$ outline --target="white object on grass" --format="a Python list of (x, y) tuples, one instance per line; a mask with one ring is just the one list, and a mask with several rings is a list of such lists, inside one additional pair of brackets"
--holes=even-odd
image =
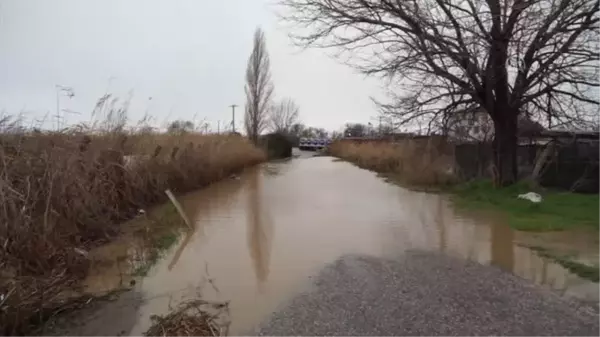
[(540, 194), (532, 192), (527, 192), (529, 193), (517, 195), (519, 199), (525, 199), (530, 201), (534, 203), (539, 203), (542, 201), (542, 197)]

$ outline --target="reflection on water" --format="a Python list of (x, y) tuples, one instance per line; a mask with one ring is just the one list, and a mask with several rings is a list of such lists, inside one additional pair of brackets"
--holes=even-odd
[(513, 244), (514, 240), (513, 230), (511, 230), (508, 226), (495, 222), (494, 222), (489, 225), (490, 230), (491, 252), (491, 263), (508, 271), (512, 271), (515, 264)]
[[(185, 249), (189, 243), (196, 232), (196, 229), (192, 231), (187, 232), (179, 244), (178, 247), (172, 257), (168, 266), (168, 270), (171, 271), (175, 265), (176, 265), (180, 258), (182, 253)], [(201, 232), (202, 229), (197, 230)]]
[(271, 243), (273, 228), (267, 209), (263, 209), (262, 205), (261, 184), (261, 173), (257, 170), (249, 172), (248, 183), (248, 191), (247, 195), (248, 199), (247, 214), (247, 229), (248, 247), (254, 268), (254, 272), (256, 276), (258, 288), (262, 291), (264, 289), (264, 285), (269, 273), (269, 267)]
[[(436, 231), (439, 239), (436, 244), (431, 244), (431, 240), (424, 242), (423, 246), (413, 247), (438, 250), (450, 255), (476, 261), (483, 264), (490, 264), (544, 286), (555, 289), (564, 294), (592, 302), (597, 302), (599, 293), (597, 284), (578, 277), (556, 262), (542, 257), (527, 246), (544, 246), (558, 253), (566, 255), (575, 253), (579, 254), (579, 261), (598, 264), (598, 243), (595, 239), (595, 234), (584, 232), (539, 233), (533, 234), (515, 231), (508, 227), (502, 217), (483, 214), (457, 212), (444, 196), (423, 193), (426, 197), (407, 198), (403, 190), (400, 199), (409, 203), (414, 212), (420, 213), (414, 218), (419, 219), (418, 226), (431, 229), (425, 236), (433, 237)], [(396, 226), (393, 231), (413, 231), (410, 227)]]
[[(501, 218), (457, 213), (444, 196), (411, 191), (384, 182), (373, 173), (327, 157), (317, 157), (273, 163), (248, 171), (237, 180), (229, 179), (182, 198), (182, 205), (195, 224), (195, 231), (184, 238), (151, 272), (137, 288), (147, 300), (139, 307), (137, 321), (129, 333), (139, 335), (146, 330), (151, 314), (163, 314), (183, 298), (196, 295), (199, 290), (206, 299), (229, 300), (232, 319), (231, 333), (240, 334), (249, 331), (283, 302), (304, 289), (309, 279), (325, 265), (346, 254), (366, 254), (378, 256), (394, 256), (410, 249), (440, 250), (446, 254), (494, 265), (540, 284), (554, 288), (570, 295), (598, 299), (597, 285), (581, 279), (561, 267), (519, 244), (552, 239), (515, 232), (505, 226)], [(576, 235), (577, 248), (595, 262), (598, 258), (598, 245), (592, 236)], [(100, 333), (115, 334), (106, 323)], [(207, 278), (217, 287), (205, 287)]]

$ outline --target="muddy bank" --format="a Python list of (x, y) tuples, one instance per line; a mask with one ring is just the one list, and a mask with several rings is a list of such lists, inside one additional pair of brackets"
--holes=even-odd
[(388, 258), (396, 257), (414, 249), (434, 252), (497, 267), (564, 296), (594, 302), (598, 300), (598, 285), (581, 278), (551, 259), (544, 258), (527, 245), (545, 245), (575, 251), (581, 260), (598, 261), (598, 244), (596, 237), (584, 232), (555, 237), (542, 234), (536, 236), (511, 230), (502, 218), (455, 211), (445, 196), (412, 191), (387, 183), (373, 173), (329, 157), (295, 159), (276, 163), (268, 163), (246, 172), (237, 179), (229, 179), (180, 198), (196, 229), (180, 238), (148, 272), (147, 277), (138, 279), (134, 287), (135, 301), (124, 297), (112, 303), (131, 313), (121, 319), (128, 321), (120, 327), (109, 325), (111, 313), (100, 308), (84, 325), (70, 330), (70, 334), (98, 335), (141, 334), (149, 328), (151, 315), (164, 315), (180, 302), (195, 298), (229, 302), (232, 335), (250, 332), (283, 303), (310, 288), (312, 280), (324, 266), (348, 254)]

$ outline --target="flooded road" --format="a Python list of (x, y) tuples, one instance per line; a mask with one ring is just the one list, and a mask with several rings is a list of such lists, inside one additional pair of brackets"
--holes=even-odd
[[(456, 212), (445, 196), (411, 191), (386, 182), (375, 174), (329, 157), (314, 157), (271, 163), (247, 171), (237, 179), (229, 179), (180, 198), (184, 208), (194, 223), (195, 231), (181, 238), (135, 287), (134, 291), (97, 313), (75, 333), (113, 335), (122, 334), (139, 335), (148, 329), (151, 314), (164, 315), (181, 300), (201, 294), (205, 299), (229, 301), (231, 320), (230, 334), (243, 334), (252, 330), (283, 303), (304, 290), (324, 266), (347, 254), (392, 258), (410, 250), (425, 250), (494, 265), (541, 285), (557, 290), (562, 294), (587, 300), (598, 299), (598, 285), (580, 278), (550, 260), (541, 257), (527, 246), (545, 243), (566, 251), (572, 248), (574, 241), (581, 259), (598, 262), (598, 243), (596, 237), (584, 233), (564, 235), (518, 233), (505, 226), (501, 218)], [(113, 324), (115, 315), (125, 323)]]

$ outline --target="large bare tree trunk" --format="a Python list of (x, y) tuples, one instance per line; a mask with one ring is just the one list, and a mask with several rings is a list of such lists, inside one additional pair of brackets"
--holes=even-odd
[(517, 150), (518, 146), (517, 123), (517, 112), (500, 115), (494, 122), (495, 137), (493, 142), (494, 158), (494, 164), (496, 168), (496, 173), (495, 182), (497, 186), (506, 186), (517, 182), (518, 173)]

